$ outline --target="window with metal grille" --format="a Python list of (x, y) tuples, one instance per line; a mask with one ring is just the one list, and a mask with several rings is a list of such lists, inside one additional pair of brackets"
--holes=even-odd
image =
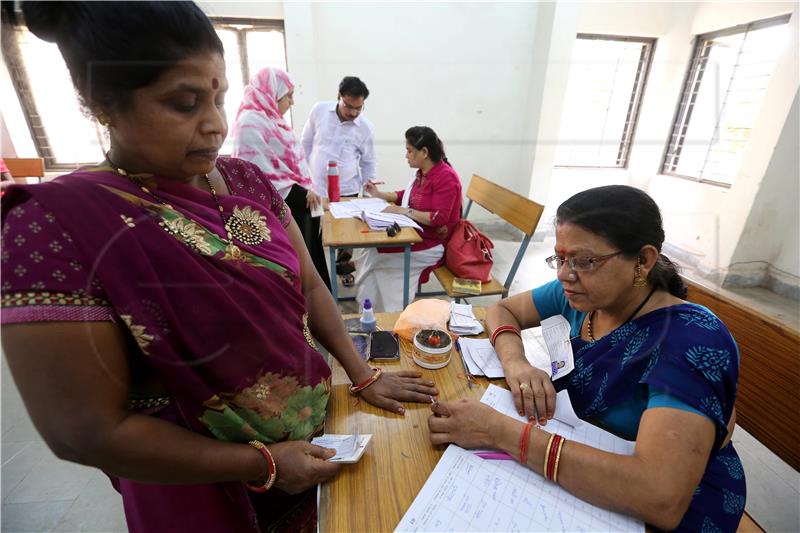
[(662, 166), (662, 173), (730, 188), (737, 173), (777, 60), (787, 44), (789, 14), (697, 36), (692, 59), (687, 73)]
[(554, 165), (562, 167), (601, 167), (626, 168), (634, 135), (641, 101), (656, 39), (636, 37), (578, 34), (571, 56), (568, 81)]
[[(102, 128), (83, 109), (74, 90), (68, 70), (56, 44), (40, 40), (24, 28), (10, 29), (4, 25), (2, 34), (3, 55), (22, 107), (25, 112), (27, 124), (39, 156), (44, 158), (47, 170), (68, 170), (80, 165), (100, 161), (109, 145)], [(229, 87), (225, 100), (225, 107), (229, 128), (235, 118), (245, 85), (252, 74), (269, 65), (286, 70), (285, 44), (282, 21), (211, 18), (224, 47)], [(232, 145), (228, 137), (220, 153), (230, 153)]]

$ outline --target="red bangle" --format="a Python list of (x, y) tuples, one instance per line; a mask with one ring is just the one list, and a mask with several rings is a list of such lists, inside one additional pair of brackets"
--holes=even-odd
[(495, 329), (492, 333), (490, 337), (490, 342), (493, 347), (496, 341), (497, 336), (507, 331), (512, 332), (517, 335), (521, 340), (521, 334), (520, 330), (516, 327), (511, 325), (501, 325)]
[(562, 438), (560, 442), (557, 450), (554, 464), (553, 475), (553, 482), (558, 484), (558, 472), (559, 464), (561, 456), (561, 452), (566, 439)]
[(249, 445), (254, 447), (260, 452), (267, 462), (268, 468), (268, 476), (267, 480), (263, 485), (257, 486), (252, 485), (246, 482), (245, 484), (247, 489), (253, 492), (260, 493), (266, 492), (268, 490), (274, 485), (277, 477), (277, 468), (273, 456), (266, 446), (262, 442), (255, 440), (247, 442)]
[(351, 394), (356, 394), (361, 391), (365, 389), (377, 381), (380, 377), (382, 373), (382, 369), (378, 368), (372, 368), (373, 374), (369, 378), (362, 382), (356, 385), (352, 385), (348, 388)]
[(546, 465), (545, 478), (551, 481), (554, 481), (556, 472), (557, 458), (559, 456), (561, 447), (563, 444), (564, 438), (559, 435), (554, 434), (552, 438), (551, 443), (546, 452)]
[(529, 446), (530, 435), (531, 429), (535, 421), (529, 421), (524, 428), (520, 438), (519, 447), (520, 462), (524, 465), (527, 464), (528, 444)]

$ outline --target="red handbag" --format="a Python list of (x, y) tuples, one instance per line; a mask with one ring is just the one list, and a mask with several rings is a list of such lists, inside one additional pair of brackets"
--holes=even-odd
[(462, 218), (457, 224), (447, 244), (445, 256), (445, 263), (447, 267), (456, 277), (479, 280), (484, 283), (491, 281), (491, 271), (493, 264), (493, 258), (492, 253), (493, 243), (487, 236), (483, 234), (471, 223)]

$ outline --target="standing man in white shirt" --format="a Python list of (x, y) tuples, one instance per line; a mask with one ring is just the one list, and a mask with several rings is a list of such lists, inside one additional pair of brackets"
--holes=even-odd
[[(339, 172), (340, 196), (358, 196), (364, 184), (375, 177), (376, 160), (374, 146), (374, 129), (372, 123), (362, 115), (366, 99), (370, 95), (367, 87), (358, 77), (346, 76), (340, 82), (336, 101), (323, 101), (315, 104), (303, 129), (302, 142), (310, 170), (315, 192), (324, 198), (328, 197), (327, 184), (327, 163), (332, 160), (337, 162)], [(343, 276), (343, 284), (350, 287), (353, 283), (351, 253), (344, 250), (337, 256), (337, 273)]]

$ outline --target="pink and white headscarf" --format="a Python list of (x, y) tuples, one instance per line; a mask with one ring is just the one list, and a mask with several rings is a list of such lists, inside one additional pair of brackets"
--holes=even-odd
[(312, 181), (301, 143), (278, 110), (278, 100), (284, 96), (294, 87), (287, 73), (282, 70), (268, 67), (263, 69), (253, 76), (250, 83), (246, 87), (232, 130), (233, 142), (233, 156), (247, 160), (259, 166), (270, 178), (273, 185), (284, 198), (288, 195), (290, 189), (295, 183), (306, 189), (311, 189)]

